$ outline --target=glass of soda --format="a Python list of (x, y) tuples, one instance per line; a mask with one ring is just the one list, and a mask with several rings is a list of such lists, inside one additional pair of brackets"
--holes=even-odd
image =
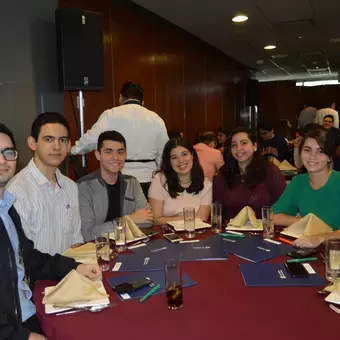
[(181, 308), (183, 304), (182, 280), (181, 263), (179, 259), (168, 259), (165, 263), (165, 276), (166, 290), (167, 306), (169, 310), (177, 310)]
[(110, 248), (109, 233), (103, 233), (95, 236), (95, 240), (96, 252), (97, 262), (102, 271), (108, 271), (110, 266)]

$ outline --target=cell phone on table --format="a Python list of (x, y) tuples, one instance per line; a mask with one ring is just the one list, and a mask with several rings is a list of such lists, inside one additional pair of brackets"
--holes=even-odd
[(174, 243), (179, 242), (183, 240), (180, 236), (174, 233), (170, 233), (166, 234), (163, 234), (164, 238), (165, 238), (172, 243)]
[(303, 265), (302, 263), (290, 262), (289, 263), (285, 263), (285, 266), (287, 270), (292, 277), (306, 277), (309, 275), (306, 269)]
[(112, 287), (114, 291), (120, 294), (128, 293), (134, 291), (147, 285), (149, 285), (153, 283), (151, 279), (147, 277), (142, 277), (130, 282), (125, 282), (116, 286)]
[(317, 250), (313, 248), (295, 248), (294, 250), (289, 253), (287, 253), (287, 255), (293, 258), (298, 258), (296, 259), (302, 258), (309, 257), (317, 252)]

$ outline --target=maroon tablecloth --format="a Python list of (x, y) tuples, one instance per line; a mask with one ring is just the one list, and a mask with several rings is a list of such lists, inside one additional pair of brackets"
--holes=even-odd
[[(251, 339), (272, 340), (320, 340), (327, 337), (335, 339), (339, 337), (340, 316), (333, 312), (324, 301), (324, 296), (318, 295), (316, 287), (250, 288), (245, 286), (239, 267), (240, 262), (246, 262), (230, 254), (228, 261), (183, 262), (183, 271), (197, 281), (197, 285), (184, 289), (184, 300), (183, 309), (176, 311), (167, 311), (165, 294), (154, 295), (143, 304), (136, 300), (121, 302), (112, 290), (106, 285), (111, 301), (116, 301), (118, 305), (98, 313), (84, 312), (59, 316), (45, 314), (41, 300), (44, 287), (56, 284), (50, 281), (37, 281), (34, 293), (37, 310), (44, 332), (49, 340), (77, 340), (130, 339), (146, 340), (155, 339), (169, 340), (178, 339), (220, 339), (243, 340)], [(312, 264), (319, 273), (324, 273), (324, 264), (320, 261)], [(287, 257), (281, 257), (271, 261), (284, 262)], [(108, 276), (117, 274), (108, 273)]]

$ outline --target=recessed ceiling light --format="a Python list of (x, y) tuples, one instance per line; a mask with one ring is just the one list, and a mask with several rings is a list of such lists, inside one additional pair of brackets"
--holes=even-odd
[(244, 22), (248, 20), (248, 16), (247, 16), (244, 14), (239, 14), (235, 15), (232, 19), (232, 21), (237, 23), (242, 22)]
[(298, 36), (298, 39), (302, 39), (304, 37), (302, 36)]
[(274, 45), (267, 45), (263, 48), (266, 50), (271, 50), (276, 48), (276, 46)]

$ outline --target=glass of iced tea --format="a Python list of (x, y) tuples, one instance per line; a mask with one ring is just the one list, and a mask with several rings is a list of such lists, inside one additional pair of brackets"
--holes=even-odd
[(165, 276), (167, 305), (169, 310), (176, 310), (181, 308), (183, 304), (182, 280), (181, 264), (180, 260), (176, 259), (170, 259), (165, 262)]

